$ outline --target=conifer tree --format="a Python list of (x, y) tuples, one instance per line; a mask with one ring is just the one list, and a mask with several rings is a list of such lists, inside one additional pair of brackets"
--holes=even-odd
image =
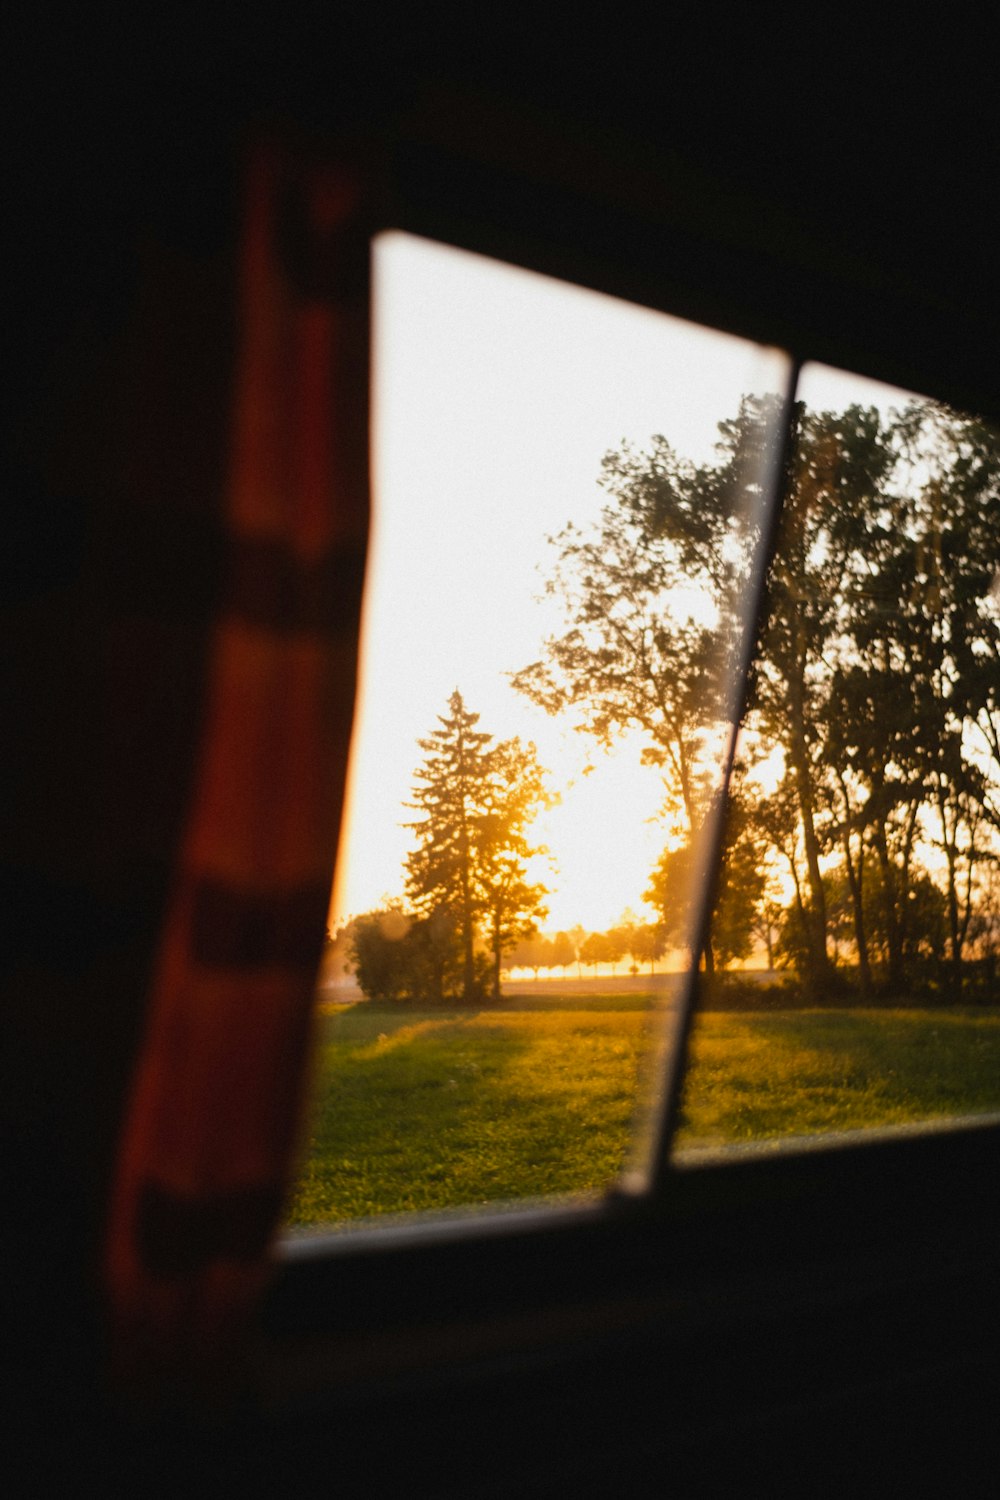
[(491, 735), (478, 729), (479, 716), (467, 709), (458, 689), (449, 698), (448, 713), (439, 717), (439, 728), (418, 743), (426, 758), (417, 769), (411, 807), (422, 816), (410, 826), (417, 836), (417, 847), (406, 861), (406, 886), (409, 899), (424, 917), (443, 910), (452, 914), (460, 946), (463, 999), (473, 1001), (479, 992), (475, 944), (479, 928), (485, 925), (492, 957), (492, 990), (498, 995), (501, 955), (524, 933), (533, 929), (535, 916), (543, 914), (544, 888), (526, 879), (526, 860), (536, 852), (527, 842), (524, 828), (546, 795), (533, 744), (523, 747), (517, 738), (495, 744)]
[(474, 944), (476, 923), (480, 911), (474, 871), (478, 849), (483, 789), (492, 774), (491, 735), (476, 729), (479, 716), (468, 711), (457, 688), (449, 698), (448, 713), (439, 717), (440, 727), (418, 743), (426, 758), (415, 773), (414, 801), (409, 805), (423, 816), (411, 826), (417, 834), (418, 847), (406, 860), (406, 893), (423, 916), (447, 908), (455, 918), (462, 950), (463, 996), (468, 1001), (474, 998), (476, 987)]

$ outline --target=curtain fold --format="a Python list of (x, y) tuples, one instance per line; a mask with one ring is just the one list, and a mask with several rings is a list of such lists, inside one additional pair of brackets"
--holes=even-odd
[(238, 333), (224, 511), (226, 535), (220, 596), (210, 632), (196, 763), (123, 1131), (111, 1203), (106, 1261), (113, 1362), (119, 1379), (136, 1388), (228, 1386), (237, 1379), (286, 1191), (300, 1116), (316, 969), (325, 927), (352, 719), (368, 512), (369, 239), (363, 175), (358, 168), (269, 144), (254, 151), (247, 165), (238, 296)]

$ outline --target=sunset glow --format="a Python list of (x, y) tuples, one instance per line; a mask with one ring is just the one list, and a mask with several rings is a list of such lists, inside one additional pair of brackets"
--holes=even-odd
[(375, 242), (374, 421), (374, 519), (365, 604), (362, 669), (344, 829), (331, 910), (333, 924), (403, 891), (402, 864), (412, 843), (406, 806), (421, 753), (416, 742), (433, 730), (456, 686), (487, 732), (534, 741), (560, 801), (538, 817), (531, 834), (551, 852), (534, 874), (549, 886), (547, 929), (609, 927), (627, 906), (642, 912), (642, 894), (669, 834), (657, 816), (664, 796), (661, 776), (640, 761), (642, 739), (630, 735), (605, 752), (568, 719), (550, 717), (512, 689), (507, 675), (538, 659), (544, 637), (562, 628), (555, 602), (539, 597), (554, 550), (545, 541), (571, 521), (586, 526), (608, 498), (597, 483), (604, 454), (626, 442), (641, 450), (659, 432), (685, 457), (703, 461), (711, 457), (719, 420), (733, 415), (746, 392), (779, 391), (785, 382), (785, 356), (654, 312), (395, 232)]

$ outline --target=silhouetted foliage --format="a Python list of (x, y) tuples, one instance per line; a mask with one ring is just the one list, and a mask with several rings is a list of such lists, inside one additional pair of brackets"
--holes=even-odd
[(477, 729), (478, 715), (468, 711), (457, 689), (438, 728), (419, 744), (426, 757), (416, 772), (412, 808), (423, 816), (411, 825), (418, 844), (406, 861), (406, 890), (417, 913), (428, 920), (447, 912), (461, 953), (461, 995), (469, 1003), (483, 994), (482, 965), (477, 962), (476, 947), (481, 931), (492, 957), (490, 987), (497, 997), (502, 956), (520, 937), (534, 931), (537, 918), (544, 915), (545, 887), (526, 878), (527, 860), (537, 851), (527, 841), (526, 828), (547, 794), (534, 746), (515, 738), (494, 744), (492, 736)]
[[(993, 950), (995, 923), (986, 913), (1000, 846), (1000, 431), (926, 401), (887, 414), (855, 404), (838, 413), (795, 406), (783, 477), (783, 509), (760, 621), (744, 722), (746, 774), (732, 790), (720, 872), (705, 944), (705, 968), (747, 955), (754, 935), (763, 938), (771, 961), (792, 962), (817, 997), (831, 990), (839, 954), (853, 961), (860, 993), (903, 992), (910, 978), (935, 965), (958, 995), (967, 958)], [(735, 418), (720, 423), (715, 462), (690, 464), (659, 436), (644, 453), (627, 447), (606, 456), (600, 480), (610, 499), (589, 531), (569, 525), (553, 541), (556, 555), (546, 588), (563, 603), (566, 629), (546, 640), (541, 658), (513, 676), (514, 685), (551, 712), (567, 712), (605, 745), (629, 729), (643, 732), (646, 759), (663, 771), (666, 848), (645, 893), (669, 942), (692, 941), (692, 902), (704, 886), (706, 841), (734, 697), (739, 689), (738, 651), (760, 518), (755, 498), (776, 464), (777, 397), (745, 397)], [(756, 763), (780, 767), (773, 792), (754, 782)], [(779, 869), (792, 896), (782, 916), (774, 892)], [(596, 937), (579, 949), (582, 962), (598, 962)]]

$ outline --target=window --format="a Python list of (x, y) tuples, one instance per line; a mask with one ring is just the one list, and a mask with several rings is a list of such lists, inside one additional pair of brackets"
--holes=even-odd
[[(786, 356), (612, 299), (410, 236), (389, 234), (375, 241), (375, 529), (367, 587), (362, 678), (346, 823), (319, 1002), (316, 1098), (291, 1224), (304, 1227), (411, 1212), (596, 1197), (623, 1174), (648, 1175), (666, 1073), (683, 1027), (685, 982), (741, 689), (746, 639), (779, 461)], [(671, 861), (669, 911), (654, 889), (663, 860)]]
[[(996, 492), (996, 435), (979, 423), (895, 390), (811, 364), (802, 371), (785, 452), (787, 356), (405, 234), (376, 241), (376, 522), (366, 604), (365, 656), (348, 811), (319, 1000), (315, 1102), (290, 1224), (293, 1233), (414, 1212), (594, 1200), (617, 1181), (643, 1193), (671, 1133), (680, 1164), (791, 1140), (993, 1111), (1000, 1103), (1000, 1026), (992, 1012), (996, 918), (996, 631), (989, 522), (976, 508)], [(782, 464), (785, 495), (723, 832), (718, 822)], [(690, 1066), (684, 1078), (692, 953), (702, 953)]]
[(982, 1115), (1000, 1110), (1000, 1016), (997, 1011), (998, 693), (1000, 689), (1000, 613), (997, 606), (999, 435), (987, 423), (913, 395), (812, 364), (802, 371), (792, 453), (751, 694), (744, 720), (716, 918), (725, 941), (744, 944), (760, 967), (707, 994), (695, 1028), (677, 1145), (680, 1158), (695, 1162), (705, 1149), (752, 1148), (787, 1139)]
[[(363, 1493), (730, 1493), (868, 1489), (885, 1473), (948, 1493), (992, 1493), (997, 1473), (993, 1392), (999, 1319), (993, 1186), (1000, 1130), (983, 1124), (892, 1139), (840, 1135), (817, 1150), (701, 1153), (697, 1171), (666, 1163), (651, 1192), (561, 1211), (451, 1221), (285, 1245), (265, 1309), (270, 1334), (247, 1362), (247, 1400), (231, 1418), (210, 1392), (155, 1404), (150, 1428), (108, 1397), (94, 1255), (128, 1069), (189, 765), (177, 709), (198, 725), (200, 607), (219, 581), (213, 524), (232, 324), (227, 248), (237, 156), (266, 119), (303, 142), (360, 148), (390, 222), (826, 360), (997, 412), (995, 259), (981, 227), (994, 139), (987, 79), (957, 68), (937, 39), (925, 57), (828, 29), (818, 54), (801, 27), (775, 32), (750, 12), (692, 49), (676, 14), (667, 51), (603, 28), (580, 57), (581, 27), (544, 47), (518, 33), (516, 78), (477, 13), (466, 47), (419, 21), (421, 46), (381, 34), (366, 60), (339, 22), (296, 40), (293, 16), (215, 48), (203, 28), (107, 74), (68, 47), (28, 46), (31, 150), (24, 152), (19, 337), (10, 351), (16, 414), (11, 496), (36, 538), (11, 552), (20, 597), (5, 651), (12, 683), (32, 686), (12, 728), (28, 734), (10, 784), (19, 808), (9, 866), (14, 1003), (4, 1098), (13, 1272), (5, 1333), (16, 1389), (11, 1423), (34, 1467), (56, 1448), (78, 1475), (121, 1459), (136, 1491), (146, 1476), (253, 1478), (250, 1489), (315, 1488), (315, 1473)], [(222, 1275), (259, 1275), (238, 1253), (248, 1203), (237, 1197), (193, 1223), (228, 1250)], [(243, 1075), (225, 1065), (226, 1039), (250, 1031), (250, 1007), (240, 1005), (208, 1080), (233, 1100), (237, 1175)], [(201, 1351), (231, 1343), (230, 1320), (205, 1323), (203, 1301), (187, 1296)], [(156, 291), (164, 275), (184, 285), (180, 319)], [(180, 501), (179, 525), (157, 523), (159, 496)], [(182, 1131), (189, 1116), (182, 1087), (167, 1102)], [(511, 732), (474, 703), (497, 740)], [(142, 773), (114, 796), (129, 764)], [(445, 700), (419, 726), (429, 735)]]
[[(467, 1215), (452, 1207), (444, 1222), (382, 1212), (373, 1225), (371, 1200), (357, 1200), (332, 1221), (318, 1197), (302, 1218), (317, 1229), (358, 1228), (359, 1234), (288, 1235), (268, 1310), (283, 1399), (295, 1413), (294, 1438), (328, 1457), (329, 1425), (315, 1422), (315, 1397), (331, 1420), (347, 1395), (348, 1447), (368, 1483), (374, 1465), (389, 1469), (394, 1483), (433, 1470), (432, 1484), (450, 1482), (468, 1456), (560, 1491), (567, 1477), (608, 1488), (634, 1472), (640, 1493), (669, 1461), (671, 1475), (698, 1484), (720, 1471), (794, 1472), (796, 1485), (819, 1452), (838, 1474), (881, 1440), (888, 1420), (916, 1469), (927, 1447), (921, 1416), (933, 1401), (932, 1434), (942, 1432), (941, 1410), (962, 1399), (981, 1409), (977, 1360), (992, 1368), (991, 1316), (996, 1300), (989, 1261), (976, 1266), (983, 1220), (982, 1180), (995, 1170), (996, 1131), (986, 1128), (888, 1138), (884, 1132), (820, 1134), (821, 1151), (799, 1151), (806, 1134), (792, 1097), (784, 1136), (772, 1132), (699, 1139), (694, 1114), (706, 1076), (711, 1024), (743, 1024), (745, 1013), (702, 1008), (693, 1021), (693, 1071), (681, 1098), (685, 1037), (694, 991), (685, 984), (676, 1006), (663, 1005), (644, 1058), (657, 1089), (603, 1181), (624, 1164), (621, 1193), (547, 1192), (540, 1214), (534, 1187), (510, 1215)], [(755, 502), (773, 494), (765, 478), (796, 458), (786, 445), (782, 391), (791, 362), (779, 355), (764, 379), (753, 380), (745, 436), (766, 434), (742, 475)], [(357, 1037), (362, 1066), (405, 1049), (382, 1023), (383, 1036)], [(798, 395), (823, 412), (833, 373), (805, 368)], [(737, 750), (734, 786), (746, 798), (753, 725), (749, 722)], [(720, 891), (739, 882), (732, 822), (725, 830)], [(771, 545), (766, 510), (742, 510), (759, 548)], [(700, 946), (693, 899), (677, 919), (690, 947)], [(366, 1014), (325, 999), (320, 1025)], [(748, 976), (724, 974), (717, 948), (714, 983), (738, 991)], [(626, 1446), (640, 1458), (655, 1452), (651, 1471), (622, 1469)], [(515, 982), (534, 1000), (546, 981), (520, 970)], [(742, 621), (753, 617), (752, 568), (743, 579)], [(740, 1091), (739, 1048), (728, 1059), (728, 1088)], [(439, 1446), (441, 1392), (447, 1393), (449, 1439)], [(958, 1345), (965, 1382), (953, 1387), (950, 1351)], [(565, 1141), (575, 1124), (565, 1112), (548, 1126)], [(895, 1389), (903, 1371), (904, 1396), (879, 1402), (870, 1392)], [(467, 1448), (456, 1435), (455, 1411), (470, 1419)], [(330, 952), (326, 996), (336, 986), (338, 954)], [(353, 1138), (350, 1148), (364, 1175), (366, 1142)], [(836, 1094), (844, 1082), (828, 1066), (822, 1087)], [(712, 414), (712, 423), (739, 415), (739, 401)], [(410, 647), (410, 632), (402, 627), (387, 648)], [(713, 849), (719, 827), (707, 829), (700, 853)], [(696, 989), (711, 1001), (711, 978), (702, 972)], [(739, 701), (717, 721), (731, 732)], [(840, 1441), (845, 1412), (852, 1425), (852, 1443)], [(773, 1026), (774, 1012), (760, 1012), (759, 1029)], [(723, 732), (717, 738), (717, 767), (725, 761)], [(854, 398), (842, 385), (835, 411)], [(848, 967), (848, 941), (833, 958)], [(968, 1127), (964, 1103), (951, 1116)], [(935, 1394), (920, 1402), (921, 1381)]]

